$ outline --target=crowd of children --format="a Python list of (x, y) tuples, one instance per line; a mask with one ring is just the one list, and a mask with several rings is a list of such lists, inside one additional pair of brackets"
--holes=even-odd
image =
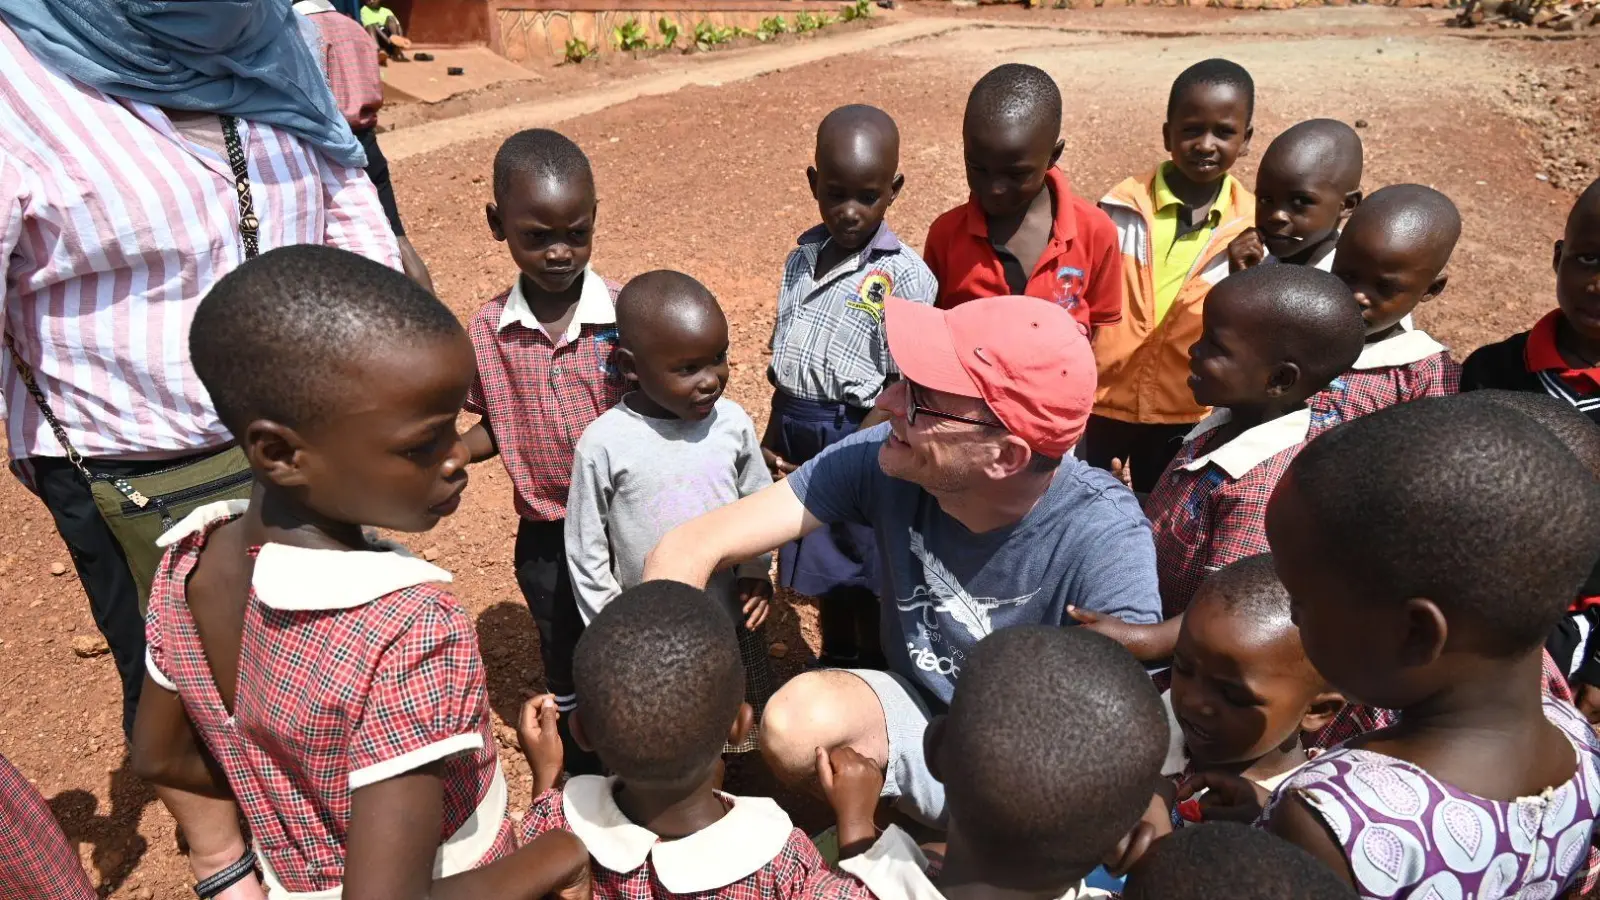
[[(1253, 193), (1229, 172), (1253, 140), (1254, 82), (1237, 63), (1207, 59), (1178, 76), (1167, 104), (1164, 162), (1093, 204), (1076, 196), (1061, 164), (1062, 95), (1043, 70), (1002, 64), (973, 87), (962, 128), (970, 198), (935, 221), (921, 257), (885, 221), (902, 184), (897, 125), (882, 109), (846, 105), (822, 120), (808, 177), (821, 216), (784, 263), (768, 377), (774, 392), (765, 434), (727, 397), (729, 325), (712, 292), (688, 274), (657, 270), (617, 285), (590, 268), (598, 205), (590, 162), (572, 141), (547, 129), (514, 134), (496, 154), (487, 222), (521, 273), (463, 327), (444, 305), (398, 273), (338, 250), (300, 246), (270, 251), (221, 280), (199, 308), (189, 339), (195, 370), (253, 466), (253, 497), (201, 509), (170, 531), (149, 604), (147, 675), (131, 755), (187, 835), (200, 896), (239, 900), (493, 897), (928, 900), (938, 897), (1127, 898), (1550, 897), (1595, 886), (1600, 792), (1600, 529), (1600, 181), (1582, 193), (1555, 248), (1558, 307), (1527, 332), (1477, 350), (1461, 366), (1410, 317), (1442, 293), (1462, 217), (1444, 193), (1414, 184), (1362, 192), (1362, 143), (1348, 125), (1320, 118), (1290, 127), (1267, 146)], [(880, 802), (885, 766), (846, 747), (818, 747), (810, 789), (835, 812), (837, 830), (814, 841), (774, 799), (722, 793), (723, 754), (759, 747), (761, 708), (774, 690), (762, 631), (773, 597), (770, 557), (747, 559), (699, 588), (644, 577), (646, 558), (670, 529), (770, 486), (859, 429), (915, 414), (978, 429), (1004, 426), (919, 405), (874, 404), (900, 378), (883, 323), (890, 298), (947, 308), (1007, 294), (1065, 307), (1092, 342), (1099, 387), (1076, 456), (1118, 475), (1139, 497), (1153, 536), (1163, 623), (1135, 624), (1074, 607), (1063, 624), (1007, 627), (977, 641), (924, 735), (921, 759), (947, 799), (938, 826), (896, 818)], [(528, 701), (517, 727), (535, 781), (532, 810), (515, 819), (495, 746), (483, 664), (470, 614), (446, 589), (450, 575), (369, 531), (425, 532), (458, 507), (470, 466), (499, 455), (514, 488), (516, 577), (537, 625), (548, 693)], [(882, 668), (873, 531), (841, 524), (778, 550), (779, 583), (820, 600), (823, 665)], [(0, 851), (0, 898), (93, 896), (35, 793), (0, 759), (0, 836), (28, 828), (27, 854)]]

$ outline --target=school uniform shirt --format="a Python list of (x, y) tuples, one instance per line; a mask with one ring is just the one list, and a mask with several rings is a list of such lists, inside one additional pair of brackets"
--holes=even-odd
[(152, 586), (147, 622), (146, 672), (155, 684), (179, 695), (195, 728), (224, 772), (248, 825), (269, 892), (286, 891), (288, 900), (336, 900), (342, 887), (352, 794), (364, 787), (439, 763), (444, 799), (435, 874), (444, 877), (493, 861), (514, 849), (514, 828), (506, 815), (507, 793), (492, 735), (484, 669), (472, 616), (444, 589), (450, 573), (394, 550), (332, 551), (268, 544), (259, 548), (245, 611), (232, 713), (223, 704), (186, 599), (187, 583), (212, 532), (248, 509), (243, 500), (210, 504), (193, 512), (158, 541), (168, 549)]
[(974, 198), (942, 215), (930, 226), (923, 256), (940, 286), (936, 306), (947, 309), (977, 298), (1023, 294), (1052, 302), (1069, 310), (1086, 331), (1119, 322), (1122, 315), (1121, 263), (1116, 230), (1108, 216), (1092, 203), (1074, 194), (1067, 176), (1057, 168), (1047, 172), (1047, 187), (1054, 200), (1054, 219), (1047, 245), (1030, 273), (1010, 252), (997, 247), (991, 242), (986, 215)]
[(1222, 407), (1197, 425), (1184, 439), (1184, 443), (1145, 503), (1154, 535), (1164, 618), (1176, 617), (1185, 610), (1204, 577), (1235, 561), (1270, 550), (1264, 531), (1264, 511), (1273, 489), (1309, 436), (1313, 412), (1307, 407), (1251, 428), (1221, 446), (1214, 446), (1216, 429), (1232, 420), (1231, 411)]
[(997, 629), (1022, 624), (1074, 625), (1065, 608), (1070, 605), (1138, 624), (1153, 624), (1161, 620), (1153, 547), (1148, 524), (1133, 493), (1108, 474), (1069, 456), (1061, 462), (1045, 492), (1020, 522), (975, 534), (942, 510), (937, 500), (916, 484), (885, 475), (877, 458), (891, 426), (885, 423), (836, 442), (785, 479), (807, 510), (825, 524), (848, 522), (873, 528), (877, 543), (883, 646), (893, 671), (905, 678), (936, 713), (947, 707), (974, 644)]
[(1317, 421), (1328, 426), (1367, 415), (1392, 405), (1422, 398), (1444, 396), (1458, 392), (1462, 367), (1452, 359), (1447, 349), (1424, 331), (1410, 329), (1383, 340), (1366, 344), (1352, 367), (1311, 398), (1309, 404)]
[[(857, 856), (838, 862), (838, 869), (866, 890), (842, 893), (820, 881), (812, 893), (812, 900), (863, 900), (862, 893), (878, 900), (942, 900), (943, 895), (933, 883), (932, 877), (938, 874), (938, 866), (931, 862), (912, 837), (897, 825), (890, 825), (869, 849)], [(1081, 881), (1060, 894), (1057, 900), (1087, 900), (1091, 898), (1114, 896), (1108, 892), (1087, 886)]]
[(67, 840), (46, 802), (37, 789), (4, 756), (0, 756), (0, 900), (94, 900), (97, 896), (73, 847)]
[[(752, 420), (738, 404), (722, 396), (706, 418), (698, 421), (652, 418), (636, 412), (624, 401), (603, 414), (585, 431), (576, 448), (565, 533), (567, 558), (578, 608), (586, 624), (617, 595), (641, 582), (646, 557), (672, 528), (771, 485)], [(713, 574), (705, 590), (729, 608), (736, 608), (737, 578), (769, 578), (771, 557), (767, 554)]]
[(786, 261), (771, 344), (772, 358), (767, 375), (774, 386), (793, 398), (870, 408), (890, 377), (899, 375), (889, 351), (884, 324), (884, 300), (891, 296), (918, 302), (933, 303), (939, 287), (928, 266), (913, 249), (903, 244), (884, 222), (875, 235), (865, 247), (818, 278), (814, 275), (817, 258), (831, 238), (822, 224), (802, 234)]
[(1235, 193), (1232, 174), (1225, 174), (1217, 195), (1203, 220), (1191, 225), (1179, 220), (1190, 214), (1190, 208), (1170, 189), (1166, 175), (1175, 168), (1170, 162), (1157, 167), (1153, 182), (1153, 217), (1151, 237), (1155, 319), (1159, 322), (1166, 315), (1212, 240), (1212, 236), (1224, 220), (1234, 218), (1231, 206)]
[(1486, 388), (1543, 393), (1566, 402), (1600, 425), (1600, 367), (1571, 368), (1556, 347), (1556, 327), (1562, 315), (1558, 308), (1544, 316), (1530, 331), (1514, 335), (1501, 342), (1481, 347), (1470, 355), (1462, 366), (1461, 387), (1462, 392)]
[(551, 336), (537, 319), (523, 293), (520, 277), (508, 292), (486, 303), (473, 317), (468, 330), (476, 353), (477, 371), (463, 409), (482, 416), (493, 433), (501, 460), (513, 484), (515, 509), (521, 517), (536, 521), (556, 521), (564, 519), (575, 445), (586, 428), (604, 412), (617, 404), (627, 385), (613, 359), (618, 341), (614, 301), (621, 286), (604, 280), (591, 269), (585, 269), (580, 297), (565, 333)]
[(827, 866), (805, 833), (794, 827), (787, 814), (770, 798), (717, 795), (727, 811), (723, 818), (694, 834), (668, 841), (629, 820), (615, 801), (616, 778), (587, 775), (570, 778), (564, 788), (551, 789), (538, 796), (523, 820), (519, 835), (524, 845), (553, 830), (566, 830), (580, 839), (591, 855), (594, 900), (649, 900), (690, 895), (725, 900), (765, 900), (806, 897), (812, 879), (827, 872)]

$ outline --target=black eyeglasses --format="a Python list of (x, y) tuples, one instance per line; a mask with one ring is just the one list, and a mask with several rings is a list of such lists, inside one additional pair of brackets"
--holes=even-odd
[(971, 418), (946, 412), (922, 405), (915, 385), (907, 382), (909, 400), (906, 418), (908, 424), (915, 424), (918, 416), (924, 414), (935, 418), (992, 428), (1004, 429), (1006, 427), (1000, 423)]

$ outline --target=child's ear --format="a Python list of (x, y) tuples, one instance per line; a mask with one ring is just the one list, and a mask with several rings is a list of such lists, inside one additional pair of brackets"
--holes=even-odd
[(485, 208), (486, 220), (492, 235), (496, 241), (502, 242), (506, 240), (500, 215), (495, 203), (491, 202), (486, 204)]
[(1253, 125), (1247, 125), (1245, 132), (1245, 138), (1239, 153), (1239, 159), (1248, 156), (1253, 136)]
[(737, 746), (743, 743), (750, 733), (754, 725), (754, 714), (752, 706), (747, 702), (741, 704), (735, 719), (731, 725), (727, 737), (727, 743), (731, 746)]
[(1319, 693), (1312, 698), (1301, 720), (1300, 732), (1314, 734), (1328, 725), (1346, 705), (1346, 701), (1342, 694), (1332, 690)]
[(1554, 244), (1554, 248), (1552, 266), (1554, 270), (1559, 271), (1560, 266), (1564, 250), (1564, 240), (1557, 240)]
[(1358, 189), (1347, 193), (1342, 200), (1341, 209), (1341, 220), (1349, 215), (1358, 207), (1364, 196), (1362, 191)]
[(249, 423), (244, 431), (243, 448), (257, 477), (280, 487), (297, 487), (306, 484), (305, 468), (307, 443), (293, 428), (267, 419), (259, 419)]
[(1404, 604), (1405, 634), (1399, 648), (1401, 665), (1412, 667), (1428, 665), (1442, 655), (1448, 639), (1448, 623), (1442, 612), (1432, 600), (1425, 598), (1411, 598)]
[(1050, 160), (1050, 166), (1053, 167), (1057, 164), (1064, 152), (1066, 142), (1062, 139), (1055, 144)]
[(636, 385), (638, 380), (636, 360), (630, 349), (619, 346), (614, 353), (617, 366), (627, 381)]
[(1162, 127), (1162, 141), (1165, 152), (1171, 154), (1173, 147), (1173, 142), (1171, 138), (1171, 123), (1164, 121)]
[(573, 740), (583, 751), (592, 753), (593, 749), (582, 725), (582, 718), (579, 713), (579, 709), (575, 709), (566, 714), (569, 718), (569, 730)]
[(1298, 383), (1302, 374), (1297, 364), (1293, 362), (1283, 362), (1273, 369), (1268, 381), (1267, 392), (1268, 397), (1275, 398), (1281, 397), (1290, 392)]
[(813, 199), (817, 199), (817, 192), (818, 172), (814, 165), (806, 168), (806, 175), (810, 191)]
[(1434, 280), (1425, 291), (1420, 302), (1426, 302), (1434, 299), (1442, 293), (1446, 286), (1449, 278), (1448, 273), (1441, 273)]
[(903, 174), (897, 172), (891, 184), (889, 203), (892, 204), (898, 197), (904, 186), (905, 178)]
[(942, 713), (933, 717), (925, 729), (923, 741), (923, 747), (925, 762), (929, 772), (935, 780), (943, 784), (942, 767), (940, 757), (940, 752), (947, 724), (947, 716)]

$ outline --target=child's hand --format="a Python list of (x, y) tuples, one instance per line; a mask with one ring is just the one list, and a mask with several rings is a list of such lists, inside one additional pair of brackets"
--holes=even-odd
[(1179, 787), (1176, 797), (1180, 803), (1198, 795), (1203, 821), (1228, 821), (1246, 824), (1254, 823), (1260, 816), (1270, 796), (1268, 791), (1242, 776), (1212, 772), (1202, 772), (1187, 778)]
[(780, 480), (790, 473), (794, 471), (797, 467), (781, 457), (767, 447), (762, 446), (762, 455), (771, 475), (774, 480)]
[(1253, 267), (1263, 262), (1268, 253), (1257, 228), (1252, 227), (1245, 230), (1230, 243), (1228, 251), (1230, 274)]
[(1124, 877), (1145, 854), (1154, 842), (1170, 834), (1173, 829), (1169, 810), (1164, 797), (1158, 793), (1153, 796), (1139, 822), (1102, 862), (1108, 873), (1115, 877)]
[(1126, 487), (1132, 490), (1131, 465), (1123, 460), (1114, 458), (1111, 462), (1111, 466), (1110, 473), (1116, 478)]
[(774, 590), (769, 580), (758, 578), (738, 578), (737, 584), (742, 610), (747, 617), (745, 627), (752, 632), (767, 620), (770, 610), (770, 601)]
[(536, 797), (557, 784), (564, 768), (564, 747), (557, 729), (558, 711), (554, 694), (544, 694), (528, 699), (521, 709), (517, 730), (520, 746), (533, 774), (533, 794)]
[(1100, 614), (1069, 605), (1066, 610), (1070, 617), (1085, 628), (1111, 638), (1121, 644), (1142, 662), (1153, 662), (1170, 658), (1171, 648), (1161, 646), (1161, 627), (1157, 625), (1144, 625), (1128, 623), (1114, 617)]
[(816, 751), (817, 773), (824, 794), (837, 817), (839, 846), (841, 859), (857, 855), (871, 846), (876, 837), (875, 816), (884, 781), (884, 774), (875, 763), (846, 745), (829, 751), (819, 746)]

